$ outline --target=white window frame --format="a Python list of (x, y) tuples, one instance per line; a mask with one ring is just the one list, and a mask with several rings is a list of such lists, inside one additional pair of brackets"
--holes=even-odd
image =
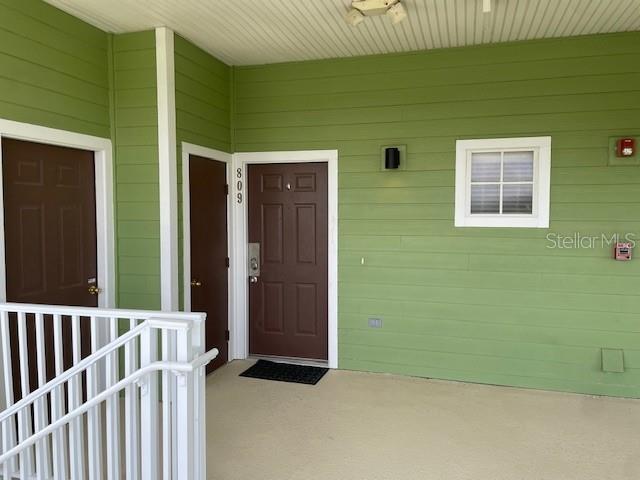
[[(455, 227), (501, 227), (524, 228), (549, 228), (550, 190), (551, 158), (551, 136), (531, 137), (457, 140), (456, 145), (455, 204)], [(533, 206), (531, 214), (471, 214), (470, 209), (471, 175), (471, 153), (498, 151), (502, 152), (532, 150), (534, 154), (533, 197)]]

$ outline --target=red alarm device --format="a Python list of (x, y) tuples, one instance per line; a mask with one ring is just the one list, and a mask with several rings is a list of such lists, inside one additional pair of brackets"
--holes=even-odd
[(622, 138), (617, 141), (616, 153), (618, 157), (632, 157), (635, 153), (635, 138)]
[(632, 246), (630, 242), (618, 242), (615, 247), (614, 256), (615, 260), (622, 261), (626, 261), (631, 260), (631, 256)]

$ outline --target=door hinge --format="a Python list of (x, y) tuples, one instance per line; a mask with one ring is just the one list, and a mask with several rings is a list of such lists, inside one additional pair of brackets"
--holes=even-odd
[(224, 189), (225, 194), (228, 195), (229, 193), (229, 185), (227, 184), (225, 184)]
[(231, 258), (227, 257), (225, 259), (225, 265), (228, 269), (230, 266), (230, 259)]
[(230, 338), (230, 332), (231, 331), (227, 330), (225, 332), (225, 338), (228, 342)]

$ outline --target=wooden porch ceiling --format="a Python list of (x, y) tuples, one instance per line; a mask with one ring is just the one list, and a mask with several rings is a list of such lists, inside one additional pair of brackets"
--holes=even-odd
[(483, 0), (401, 0), (408, 12), (408, 19), (394, 27), (387, 17), (371, 17), (356, 27), (349, 26), (343, 18), (349, 7), (351, 0), (135, 0), (46, 0), (47, 2), (104, 30), (118, 33), (145, 30), (158, 26), (167, 26), (231, 66), (342, 57), (463, 46), (520, 40), (640, 30), (640, 0), (492, 0), (491, 13), (483, 13)]

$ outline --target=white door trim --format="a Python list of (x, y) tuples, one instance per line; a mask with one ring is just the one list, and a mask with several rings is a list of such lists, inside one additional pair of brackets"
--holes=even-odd
[[(191, 312), (191, 271), (190, 267), (191, 261), (190, 242), (191, 238), (190, 223), (191, 212), (190, 207), (190, 177), (189, 173), (190, 155), (194, 155), (213, 160), (226, 163), (226, 174), (227, 182), (229, 182), (231, 177), (232, 154), (184, 142), (181, 143), (182, 158), (182, 181), (183, 241), (183, 289), (184, 311)], [(227, 198), (227, 247), (229, 252), (232, 245), (233, 231), (231, 217), (230, 201)], [(228, 270), (228, 317), (230, 322), (232, 311), (232, 303), (231, 303), (233, 287), (231, 280), (232, 276), (233, 263)]]
[(338, 285), (337, 270), (338, 248), (338, 150), (309, 150), (303, 151), (264, 152), (239, 153), (233, 154), (232, 209), (232, 215), (234, 227), (233, 243), (231, 244), (231, 265), (234, 266), (232, 280), (234, 286), (233, 307), (231, 318), (230, 339), (230, 359), (246, 359), (249, 354), (247, 245), (248, 210), (245, 195), (245, 187), (247, 175), (247, 165), (252, 164), (323, 162), (327, 163), (328, 175), (328, 362), (329, 368), (338, 368)]
[[(114, 222), (113, 189), (113, 165), (111, 140), (103, 138), (14, 121), (0, 119), (0, 146), (3, 137), (72, 148), (94, 151), (96, 208), (97, 260), (97, 280), (102, 291), (98, 298), (98, 306), (102, 308), (115, 308), (115, 245)], [(0, 168), (0, 301), (6, 301), (6, 276), (4, 222), (4, 210), (2, 188), (2, 169)], [(0, 166), (2, 165), (2, 151), (0, 147)]]
[(174, 32), (165, 27), (155, 28), (156, 49), (157, 98), (158, 116), (158, 158), (159, 162), (160, 254), (161, 286), (161, 308), (165, 311), (177, 311), (179, 306), (178, 271), (178, 262), (177, 169), (176, 120), (175, 97), (174, 40)]
[[(181, 146), (182, 170), (182, 204), (183, 218), (182, 222), (183, 234), (183, 291), (184, 311), (191, 312), (191, 252), (190, 248), (191, 238), (190, 182), (190, 154), (216, 161), (224, 162), (226, 166), (226, 178), (229, 183), (232, 160), (232, 155), (228, 153), (188, 143), (182, 141)], [(227, 301), (227, 329), (230, 328), (232, 290), (233, 286), (231, 282), (231, 268), (228, 268), (227, 273), (228, 296)], [(227, 211), (227, 253), (232, 243), (232, 231), (230, 211), (230, 202), (227, 195), (226, 205)], [(198, 452), (198, 464), (205, 465), (204, 436), (199, 439), (202, 448)], [(200, 406), (200, 415), (204, 419), (205, 411), (205, 404)], [(203, 345), (207, 346), (203, 328), (202, 339)], [(205, 477), (204, 466), (201, 478)], [(200, 388), (204, 388), (204, 384), (200, 382)], [(231, 359), (228, 351), (227, 361)], [(199, 376), (204, 377), (204, 371)]]

